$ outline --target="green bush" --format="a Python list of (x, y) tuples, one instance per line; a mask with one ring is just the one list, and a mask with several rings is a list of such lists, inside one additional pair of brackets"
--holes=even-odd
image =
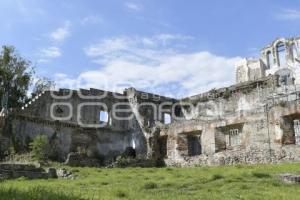
[(257, 178), (269, 178), (272, 176), (270, 174), (261, 172), (252, 172), (252, 175)]
[(215, 180), (223, 179), (225, 177), (219, 174), (214, 174), (212, 177), (213, 182)]
[(115, 163), (114, 163), (116, 167), (127, 167), (131, 166), (135, 164), (135, 159), (131, 158), (125, 158), (120, 156), (118, 157), (117, 158)]
[(160, 163), (157, 162), (157, 161), (149, 159), (135, 158), (131, 158), (129, 157), (127, 158), (120, 156), (118, 158), (117, 156), (116, 162), (114, 164), (115, 167), (125, 168), (126, 167), (146, 167), (144, 168), (151, 167), (157, 167)]
[(158, 184), (153, 182), (149, 182), (145, 183), (143, 188), (146, 189), (154, 189), (158, 188)]
[(30, 148), (33, 159), (34, 159), (38, 161), (44, 161), (48, 159), (49, 153), (49, 147), (48, 140), (47, 136), (43, 135), (38, 135), (30, 144)]
[(116, 197), (121, 198), (126, 198), (127, 197), (127, 193), (125, 191), (121, 190), (117, 190), (115, 193)]

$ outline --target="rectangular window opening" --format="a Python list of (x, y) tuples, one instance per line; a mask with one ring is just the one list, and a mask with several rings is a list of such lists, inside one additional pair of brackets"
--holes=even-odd
[(278, 66), (282, 66), (281, 67), (286, 64), (286, 53), (285, 44), (283, 43), (279, 43), (277, 46), (278, 63)]
[(172, 116), (168, 113), (164, 113), (163, 118), (164, 116), (164, 124), (170, 124), (172, 120), (171, 117)]
[(232, 147), (237, 146), (239, 146), (241, 142), (239, 131), (239, 129), (231, 129), (229, 132), (229, 139), (228, 146)]
[(201, 140), (201, 135), (189, 135), (187, 136), (188, 148), (188, 155), (191, 156), (201, 155), (202, 151)]
[(299, 114), (291, 114), (293, 115), (288, 115), (283, 117), (283, 122), (281, 123), (281, 127), (283, 132), (281, 141), (282, 145), (300, 145), (300, 118)]
[(242, 144), (242, 140), (243, 128), (244, 124), (242, 123), (238, 123), (240, 124), (233, 124), (216, 128), (215, 131), (215, 152), (219, 152), (227, 150), (230, 150), (238, 148), (243, 148)]
[(107, 111), (100, 111), (99, 117), (100, 121), (99, 119), (100, 123), (108, 123), (109, 119), (109, 116)]
[(297, 119), (292, 122), (294, 122), (294, 126), (295, 140), (295, 144), (300, 145), (300, 120), (298, 119)]
[(274, 62), (274, 60), (271, 52), (268, 52), (267, 55), (267, 65), (268, 69), (271, 69), (274, 64), (273, 60)]
[(293, 52), (293, 57), (296, 62), (298, 59), (298, 53), (297, 48), (295, 44), (294, 43), (292, 48)]
[(159, 149), (160, 157), (163, 158), (167, 158), (167, 136), (162, 136), (158, 139)]

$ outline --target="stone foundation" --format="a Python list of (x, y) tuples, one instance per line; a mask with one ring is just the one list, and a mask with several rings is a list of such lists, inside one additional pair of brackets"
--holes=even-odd
[(280, 175), (281, 182), (282, 181), (288, 183), (296, 183), (300, 184), (300, 175), (282, 174), (284, 175)]
[(69, 153), (66, 161), (65, 164), (70, 166), (77, 167), (99, 167), (103, 165), (102, 161), (99, 159), (87, 157), (86, 155), (82, 155), (78, 153)]
[(0, 179), (4, 180), (7, 179), (14, 179), (18, 178), (23, 177), (30, 179), (40, 179), (57, 178), (55, 169), (44, 170), (43, 168), (37, 167), (33, 165), (17, 164), (0, 164)]
[(280, 148), (275, 151), (271, 149), (253, 149), (248, 151), (244, 150), (239, 150), (233, 151), (233, 150), (216, 153), (212, 155), (186, 156), (181, 159), (175, 160), (169, 159), (165, 159), (166, 165), (171, 166), (189, 167), (192, 166), (214, 166), (225, 165), (248, 164), (262, 164), (273, 163), (296, 162), (300, 162), (300, 146), (297, 150), (292, 147), (286, 147), (284, 148)]

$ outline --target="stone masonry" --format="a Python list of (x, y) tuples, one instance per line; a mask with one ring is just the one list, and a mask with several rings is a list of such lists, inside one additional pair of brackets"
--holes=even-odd
[(236, 64), (236, 84), (228, 87), (213, 89), (205, 93), (181, 99), (175, 99), (139, 91), (133, 88), (127, 88), (122, 94), (93, 89), (76, 91), (65, 89), (57, 91), (46, 91), (42, 94), (38, 94), (14, 116), (13, 125), (13, 133), (24, 147), (39, 134), (47, 135), (50, 143), (55, 151), (57, 159), (64, 161), (70, 152), (78, 152), (78, 149), (86, 149), (86, 155), (92, 158), (101, 157), (106, 162), (112, 161), (129, 147), (133, 147), (136, 151), (138, 157), (151, 157), (163, 159), (167, 165), (183, 166), (204, 165), (227, 165), (239, 163), (259, 163), (300, 161), (300, 84), (300, 54), (300, 37), (286, 39), (281, 37), (261, 50), (261, 57), (257, 59), (244, 59)]
[(49, 170), (44, 170), (43, 168), (37, 167), (33, 165), (23, 164), (0, 164), (0, 180), (12, 179), (24, 177), (24, 178), (33, 179), (42, 179), (53, 178), (57, 178), (56, 170), (52, 168), (47, 169)]

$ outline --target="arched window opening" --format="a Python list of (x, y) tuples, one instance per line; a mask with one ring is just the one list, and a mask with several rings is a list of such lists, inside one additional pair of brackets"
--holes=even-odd
[(267, 68), (269, 69), (274, 65), (272, 53), (269, 51), (267, 53)]
[(131, 144), (132, 148), (135, 149), (136, 149), (136, 143), (134, 139), (132, 139)]
[(286, 62), (286, 51), (285, 44), (283, 42), (279, 42), (281, 43), (278, 43), (276, 48), (277, 48), (278, 64), (278, 66), (283, 66)]

